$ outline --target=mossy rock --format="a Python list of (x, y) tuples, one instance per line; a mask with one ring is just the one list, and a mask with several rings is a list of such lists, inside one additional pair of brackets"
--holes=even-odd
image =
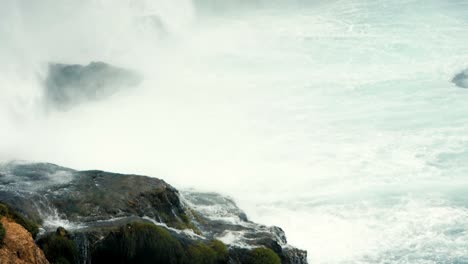
[(279, 256), (272, 250), (267, 248), (255, 248), (249, 252), (249, 256), (245, 264), (281, 264), (281, 260)]
[(222, 242), (218, 240), (214, 240), (210, 243), (210, 247), (217, 253), (217, 255), (220, 259), (224, 259), (228, 258), (229, 254), (229, 252), (227, 246)]
[(207, 244), (200, 242), (195, 244), (189, 247), (188, 252), (190, 259), (188, 263), (199, 264), (211, 264), (228, 263), (228, 250), (226, 246), (221, 241), (215, 240)]
[(91, 258), (93, 264), (107, 263), (128, 264), (126, 263), (151, 264), (155, 263), (180, 264), (223, 264), (228, 262), (229, 254), (227, 247), (220, 241), (215, 240), (211, 241), (191, 241), (170, 232), (166, 229), (155, 225), (151, 223), (143, 223), (135, 222), (124, 226), (111, 232), (101, 241), (96, 246), (92, 251)]
[[(157, 212), (157, 217), (163, 222), (170, 227), (178, 229), (192, 229), (195, 233), (200, 234), (200, 232), (197, 228), (191, 221), (182, 207), (178, 194), (178, 192), (174, 189), (163, 187), (165, 188), (157, 188), (140, 194), (140, 199), (147, 200), (154, 211)], [(137, 204), (140, 202), (136, 202)]]
[(78, 263), (79, 257), (79, 253), (78, 248), (76, 244), (72, 239), (70, 235), (66, 230), (62, 228), (58, 228), (56, 232), (47, 235), (39, 239), (37, 243), (44, 253), (49, 261), (53, 264), (71, 264)]
[(182, 244), (165, 229), (149, 223), (133, 223), (125, 226), (116, 231), (109, 234), (97, 247), (92, 253), (92, 262), (97, 264), (102, 263), (139, 263), (143, 264), (148, 263), (161, 263), (174, 264), (183, 263), (186, 257)]
[(39, 231), (39, 227), (38, 224), (30, 220), (29, 220), (17, 212), (7, 205), (2, 203), (0, 203), (0, 217), (3, 216), (8, 218), (19, 224), (25, 228), (29, 233), (31, 233), (34, 238), (36, 237)]

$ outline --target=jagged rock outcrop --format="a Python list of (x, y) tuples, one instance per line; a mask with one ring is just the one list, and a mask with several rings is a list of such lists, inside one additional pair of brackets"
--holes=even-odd
[[(124, 258), (129, 263), (140, 263), (135, 261), (142, 258), (157, 260), (167, 255), (147, 255), (146, 251), (170, 253), (175, 263), (250, 263), (254, 257), (269, 259), (274, 263), (277, 258), (283, 263), (300, 264), (307, 263), (307, 252), (288, 246), (283, 229), (276, 227), (269, 227), (251, 222), (231, 199), (215, 193), (203, 193), (192, 191), (180, 192), (162, 180), (143, 176), (118, 174), (100, 171), (78, 171), (46, 163), (31, 164), (14, 162), (0, 165), (0, 202), (4, 202), (30, 219), (41, 225), (42, 230), (38, 242), (49, 257), (50, 247), (66, 247), (59, 251), (77, 252), (72, 263), (99, 263), (110, 254), (117, 258)], [(115, 247), (125, 248), (125, 252), (115, 251)], [(56, 229), (60, 226), (65, 226), (68, 230)], [(226, 253), (221, 253), (224, 245)], [(264, 250), (252, 251), (259, 248)]]
[(44, 83), (47, 102), (57, 108), (63, 110), (86, 101), (94, 101), (106, 98), (114, 94), (123, 89), (129, 88), (138, 85), (141, 81), (141, 77), (134, 72), (123, 68), (113, 66), (103, 62), (92, 62), (87, 65), (69, 64), (63, 64), (53, 63), (49, 64), (48, 75)]
[(9, 163), (0, 168), (0, 201), (4, 201), (30, 218), (37, 221), (46, 220), (50, 217), (54, 217), (77, 223), (90, 223), (118, 218), (136, 216), (141, 217), (145, 216), (159, 222), (163, 222), (169, 226), (181, 229), (188, 227), (189, 222), (178, 196), (178, 191), (170, 185), (159, 179), (134, 175), (126, 175), (97, 171), (78, 171), (50, 164), (42, 163), (33, 164)]
[(245, 213), (237, 206), (233, 200), (225, 196), (215, 193), (205, 193), (193, 191), (182, 191), (182, 196), (185, 202), (188, 206), (193, 214), (193, 220), (194, 224), (201, 232), (205, 236), (211, 239), (218, 239), (235, 247), (239, 248), (266, 247), (271, 249), (281, 257), (282, 263), (307, 263), (306, 252), (289, 246), (284, 232), (281, 228), (274, 226), (266, 226), (249, 221)]
[(24, 227), (10, 219), (0, 216), (1, 220), (0, 220), (6, 232), (2, 242), (0, 245), (0, 264), (47, 264), (49, 263), (41, 249), (36, 245), (31, 235)]
[(458, 86), (462, 88), (468, 88), (468, 69), (467, 69), (463, 71), (454, 76), (454, 77), (452, 80), (453, 83)]

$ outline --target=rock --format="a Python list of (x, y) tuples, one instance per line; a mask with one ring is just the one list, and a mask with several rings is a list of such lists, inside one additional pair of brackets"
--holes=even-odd
[[(213, 239), (218, 239), (229, 244), (235, 248), (258, 247), (265, 247), (271, 249), (281, 257), (283, 263), (307, 263), (307, 252), (293, 248), (288, 245), (284, 231), (278, 227), (270, 227), (262, 225), (249, 221), (243, 211), (237, 206), (233, 200), (229, 198), (216, 193), (204, 193), (193, 191), (185, 191), (181, 193), (184, 201), (192, 211), (195, 226), (208, 238)], [(244, 255), (241, 251), (240, 255)]]
[(33, 239), (31, 234), (23, 227), (17, 223), (11, 220), (6, 217), (2, 217), (1, 222), (4, 227), (6, 231), (6, 235), (0, 248), (0, 264), (47, 264), (49, 263), (41, 249), (36, 245)]
[(73, 239), (70, 233), (62, 227), (59, 227), (56, 232), (49, 233), (41, 237), (37, 242), (40, 248), (43, 249), (44, 253), (48, 260), (52, 263), (77, 263), (79, 260), (79, 251), (76, 243)]
[[(264, 248), (270, 250), (285, 264), (307, 264), (307, 252), (289, 246), (283, 230), (278, 227), (270, 227), (251, 222), (242, 210), (238, 208), (232, 199), (215, 193), (204, 193), (192, 191), (180, 192), (162, 180), (144, 176), (120, 174), (94, 170), (90, 171), (78, 171), (46, 163), (37, 163), (33, 164), (12, 162), (0, 166), (0, 201), (6, 203), (37, 223), (42, 223), (42, 233), (38, 240), (48, 256), (57, 250), (50, 251), (51, 244), (58, 248), (64, 247), (60, 252), (76, 252), (80, 263), (100, 263), (97, 259), (105, 259), (102, 252), (111, 252), (112, 244), (137, 246), (129, 250), (137, 255), (119, 256), (132, 260), (142, 257), (139, 252), (146, 252), (147, 246), (162, 252), (170, 251), (177, 255), (179, 260), (173, 263), (206, 263), (185, 261), (192, 259), (218, 259), (214, 263), (243, 263), (245, 254), (249, 255), (254, 248)], [(229, 249), (227, 258), (218, 258), (211, 247), (217, 241), (221, 241), (217, 245), (226, 245)], [(161, 251), (161, 247), (169, 244), (146, 245), (157, 240), (159, 236), (166, 237), (172, 246)], [(157, 261), (161, 255), (149, 255)], [(136, 228), (137, 232), (130, 232), (127, 228)], [(269, 252), (268, 259), (276, 259)], [(61, 256), (51, 255), (55, 260)]]
[(85, 66), (76, 64), (59, 64), (53, 63), (49, 64), (49, 68), (48, 75), (44, 83), (47, 102), (51, 105), (59, 109), (65, 110), (75, 105), (88, 101), (102, 100), (124, 89), (136, 86), (140, 83), (141, 77), (133, 71), (113, 66), (103, 62), (92, 62)]
[(452, 80), (453, 83), (458, 86), (462, 88), (468, 88), (468, 69), (465, 70), (461, 72), (456, 75), (455, 76)]
[(43, 219), (43, 214), (51, 216), (57, 213), (59, 218), (78, 223), (88, 223), (132, 216), (147, 217), (166, 224), (171, 227), (183, 229), (188, 227), (189, 222), (178, 196), (178, 191), (170, 185), (159, 179), (134, 175), (125, 175), (100, 171), (77, 171), (50, 164), (43, 163), (31, 164), (11, 163), (0, 168), (0, 201), (6, 202), (32, 219)]
[(289, 247), (283, 247), (283, 252), (282, 252), (285, 257), (283, 258), (287, 260), (288, 261), (283, 263), (297, 264), (306, 263), (307, 263), (307, 251), (292, 247), (287, 246)]
[(62, 227), (58, 227), (55, 234), (58, 236), (63, 237), (69, 237), (70, 235), (68, 231), (64, 228)]

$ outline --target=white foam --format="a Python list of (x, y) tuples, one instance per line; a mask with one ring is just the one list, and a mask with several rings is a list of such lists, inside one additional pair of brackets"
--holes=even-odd
[(241, 248), (245, 248), (250, 249), (254, 247), (245, 242), (245, 233), (242, 231), (227, 231), (220, 235), (215, 238), (219, 240), (222, 242), (227, 245)]
[(177, 233), (180, 234), (182, 233), (192, 238), (203, 239), (205, 239), (206, 238), (202, 236), (195, 233), (194, 230), (190, 229), (178, 229), (170, 227), (165, 223), (156, 221), (156, 220), (147, 216), (141, 217), (155, 224), (156, 225), (161, 226), (167, 229)]
[[(464, 216), (466, 203), (450, 196), (460, 186), (467, 186), (468, 134), (466, 90), (454, 88), (449, 79), (466, 66), (468, 35), (467, 2), (463, 0), (389, 1), (354, 0), (320, 1), (286, 1), (279, 7), (271, 4), (283, 1), (256, 1), (268, 7), (229, 15), (196, 17), (195, 7), (187, 1), (142, 1), (140, 7), (129, 7), (127, 1), (26, 1), (6, 0), (0, 10), (0, 58), (0, 159), (16, 158), (51, 162), (79, 169), (95, 168), (161, 177), (178, 187), (193, 187), (230, 194), (255, 221), (284, 227), (290, 243), (307, 248), (312, 263), (429, 263), (466, 262), (463, 244), (466, 238)], [(141, 89), (117, 95), (108, 101), (85, 105), (65, 113), (43, 113), (40, 82), (49, 61), (85, 63), (100, 60), (139, 71), (146, 76)], [(145, 29), (135, 31), (135, 17), (160, 14), (173, 31), (164, 39)], [(405, 202), (398, 199), (414, 193), (421, 194)], [(439, 195), (438, 199), (426, 199), (433, 193)], [(443, 235), (449, 230), (455, 230), (453, 235)]]
[(87, 225), (80, 223), (72, 222), (58, 214), (57, 210), (53, 210), (53, 214), (42, 215), (43, 222), (41, 227), (47, 230), (54, 230), (59, 227), (63, 227), (67, 230), (73, 231), (74, 230), (83, 228)]

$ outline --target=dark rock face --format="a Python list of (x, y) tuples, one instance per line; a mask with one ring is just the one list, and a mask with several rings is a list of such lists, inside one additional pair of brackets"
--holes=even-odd
[(93, 101), (105, 99), (123, 89), (132, 87), (138, 85), (142, 78), (137, 74), (129, 70), (109, 65), (103, 62), (92, 62), (86, 66), (80, 65), (58, 64), (50, 64), (47, 78), (45, 82), (46, 96), (48, 103), (59, 109), (67, 109), (73, 106), (86, 101)]
[(206, 237), (218, 239), (222, 241), (227, 242), (240, 248), (247, 247), (265, 247), (271, 249), (281, 257), (282, 263), (307, 263), (307, 252), (293, 248), (287, 245), (287, 241), (284, 231), (278, 227), (270, 227), (251, 222), (242, 210), (238, 208), (232, 199), (215, 193), (203, 193), (192, 191), (183, 191), (182, 196), (185, 203), (191, 208), (194, 224)]
[(52, 215), (55, 211), (60, 218), (73, 222), (86, 223), (131, 216), (148, 217), (164, 223), (171, 227), (180, 228), (186, 228), (190, 221), (186, 215), (178, 196), (178, 191), (163, 181), (158, 179), (148, 177), (132, 175), (124, 175), (99, 171), (77, 171), (46, 163), (34, 164), (19, 164), (9, 163), (0, 170), (0, 200), (4, 201), (31, 218), (44, 220), (44, 215)]
[[(154, 241), (151, 236), (144, 239), (135, 237), (135, 233), (127, 231), (128, 225), (138, 227), (138, 223), (154, 226), (167, 230), (177, 242), (178, 251), (184, 259), (173, 263), (183, 263), (193, 255), (202, 259), (209, 255), (214, 259), (212, 243), (219, 240), (228, 246), (229, 257), (223, 261), (219, 260), (213, 263), (243, 263), (243, 256), (255, 248), (265, 248), (270, 250), (280, 258), (282, 263), (300, 264), (307, 263), (307, 252), (288, 246), (283, 229), (276, 227), (269, 227), (250, 222), (244, 214), (231, 199), (215, 193), (203, 193), (187, 191), (181, 193), (162, 180), (143, 176), (118, 174), (100, 171), (78, 171), (46, 163), (29, 164), (16, 162), (0, 165), (0, 202), (4, 202), (30, 219), (41, 225), (42, 235), (47, 237), (41, 241), (65, 241), (65, 237), (74, 241), (78, 255), (79, 263), (91, 263), (98, 246), (106, 248), (103, 241), (136, 246), (135, 252), (140, 252), (138, 246), (141, 241)], [(161, 234), (157, 229), (144, 226), (140, 233), (145, 236), (149, 233)], [(68, 232), (57, 227), (66, 223)]]
[(79, 252), (76, 244), (71, 235), (68, 231), (61, 227), (54, 233), (50, 233), (40, 238), (37, 243), (43, 250), (46, 256), (51, 263), (77, 263), (79, 259)]
[(458, 86), (462, 88), (468, 88), (468, 69), (467, 69), (463, 71), (462, 72), (457, 74), (452, 80), (453, 83)]

